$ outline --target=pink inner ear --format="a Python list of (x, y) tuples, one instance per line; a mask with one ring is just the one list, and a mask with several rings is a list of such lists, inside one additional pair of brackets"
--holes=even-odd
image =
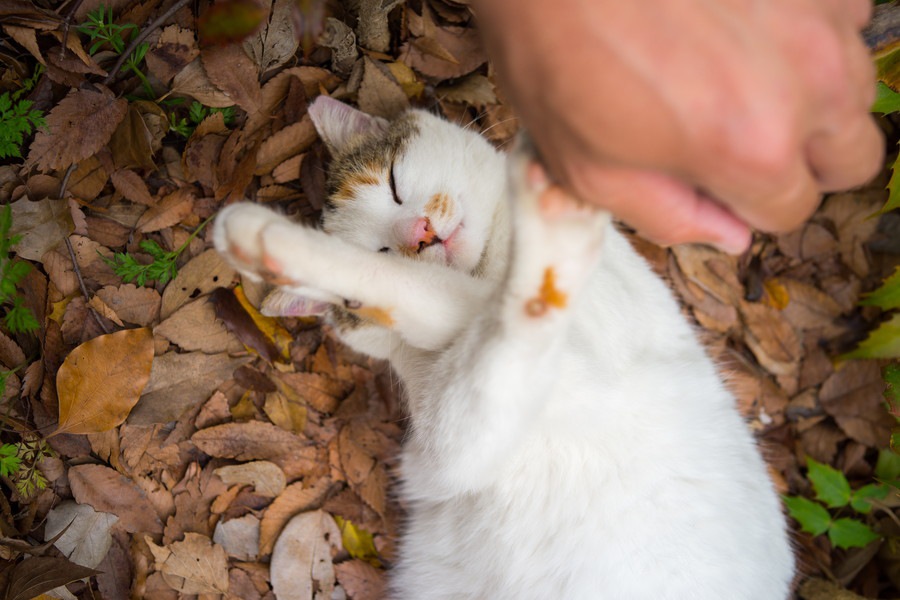
[(330, 97), (321, 95), (308, 108), (308, 113), (315, 127), (323, 141), (334, 151), (339, 151), (354, 138), (385, 132), (389, 124), (386, 120), (364, 113)]
[(321, 316), (328, 310), (330, 303), (302, 296), (289, 294), (279, 290), (275, 290), (264, 299), (260, 310), (265, 316), (284, 317)]

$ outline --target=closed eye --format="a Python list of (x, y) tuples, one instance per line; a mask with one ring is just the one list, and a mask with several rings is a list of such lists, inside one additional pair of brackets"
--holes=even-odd
[(386, 253), (390, 251), (390, 248), (388, 247), (383, 247), (379, 249), (379, 252), (384, 253)]
[(389, 184), (394, 202), (398, 205), (404, 204), (397, 194), (394, 173), (394, 165), (392, 162), (389, 177)]

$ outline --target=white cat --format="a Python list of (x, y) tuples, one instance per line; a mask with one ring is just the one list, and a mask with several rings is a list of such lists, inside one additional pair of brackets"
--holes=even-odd
[(238, 204), (222, 210), (214, 229), (215, 246), (243, 272), (282, 285), (267, 307), (281, 313), (325, 312), (349, 346), (389, 360), (403, 382), (412, 424), (402, 455), (403, 495), (411, 508), (390, 582), (393, 599), (778, 600), (787, 597), (794, 569), (781, 507), (756, 446), (715, 369), (667, 289), (601, 212), (556, 205), (526, 173), (530, 166), (524, 149), (504, 157), (477, 135), (421, 111), (410, 111), (393, 124), (367, 115), (325, 96), (308, 109), (317, 129), (335, 157), (322, 231), (298, 225), (256, 204)]

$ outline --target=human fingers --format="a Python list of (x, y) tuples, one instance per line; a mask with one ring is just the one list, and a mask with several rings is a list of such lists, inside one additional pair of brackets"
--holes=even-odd
[(882, 133), (869, 115), (855, 117), (851, 122), (838, 124), (836, 128), (823, 131), (810, 137), (805, 150), (807, 160), (822, 190), (827, 191), (846, 189), (863, 183), (873, 177), (879, 169), (884, 151), (884, 141)]
[(581, 169), (574, 181), (568, 182), (576, 195), (612, 212), (618, 218), (635, 228), (641, 235), (661, 245), (667, 246), (682, 243), (708, 243), (730, 253), (740, 253), (749, 246), (751, 235), (749, 227), (727, 209), (674, 178), (652, 171), (613, 167)]

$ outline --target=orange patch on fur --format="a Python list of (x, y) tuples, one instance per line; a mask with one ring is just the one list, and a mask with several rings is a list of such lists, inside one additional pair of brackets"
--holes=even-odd
[(430, 215), (444, 217), (448, 217), (452, 208), (452, 203), (450, 197), (444, 193), (440, 193), (433, 195), (424, 208), (424, 212), (426, 216)]
[(358, 192), (360, 187), (380, 185), (382, 182), (378, 176), (368, 171), (362, 171), (345, 179), (330, 199), (335, 202), (348, 201), (354, 199)]
[(525, 312), (530, 316), (536, 317), (541, 316), (547, 312), (551, 307), (561, 309), (566, 307), (568, 300), (567, 294), (563, 292), (556, 287), (556, 277), (554, 269), (551, 266), (545, 269), (543, 282), (537, 296), (528, 300), (525, 305)]
[(390, 310), (369, 306), (361, 306), (363, 307), (349, 311), (363, 319), (374, 323), (384, 327), (391, 327), (395, 323), (391, 315)]

